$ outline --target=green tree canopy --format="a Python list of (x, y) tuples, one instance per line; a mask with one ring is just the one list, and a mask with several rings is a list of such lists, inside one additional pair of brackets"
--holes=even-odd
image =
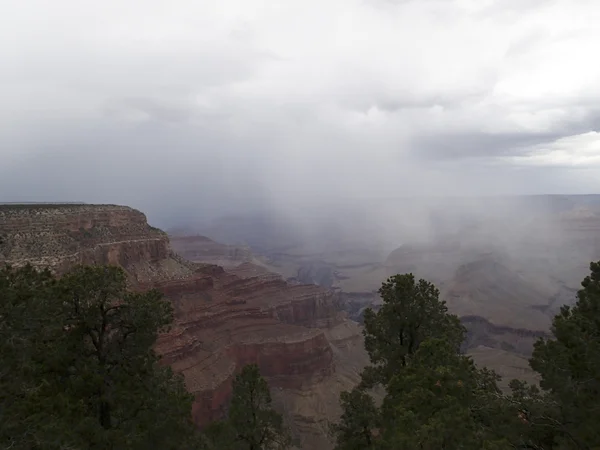
[[(57, 282), (49, 271), (38, 272), (29, 265), (21, 269), (6, 267), (0, 268), (0, 353), (2, 360), (0, 366), (0, 445), (4, 448), (30, 449), (41, 448), (43, 443), (48, 443), (47, 448), (59, 448), (52, 444), (52, 436), (61, 432), (66, 435), (69, 430), (68, 418), (71, 412), (71, 405), (59, 389), (68, 357), (67, 346), (64, 338), (62, 305), (57, 300)], [(54, 409), (56, 418), (50, 418), (49, 414)]]
[(458, 351), (463, 340), (465, 331), (457, 316), (449, 314), (445, 302), (439, 299), (439, 291), (434, 285), (423, 279), (416, 282), (413, 274), (394, 275), (383, 283), (379, 291), (383, 304), (377, 312), (367, 308), (364, 315), (364, 342), (372, 364), (365, 373), (364, 384), (369, 386), (376, 382), (385, 384), (403, 367), (407, 364), (408, 360), (417, 350), (422, 342), (429, 338), (441, 338)]
[[(492, 371), (477, 369), (469, 357), (459, 354), (465, 331), (457, 316), (449, 314), (445, 303), (439, 299), (439, 291), (434, 285), (424, 280), (416, 281), (412, 273), (388, 278), (379, 291), (384, 305), (376, 312), (370, 309), (365, 312), (364, 339), (372, 364), (363, 371), (361, 383), (355, 390), (341, 394), (342, 417), (340, 423), (332, 426), (338, 450), (370, 449), (492, 449), (507, 448), (508, 443), (498, 430), (507, 422), (511, 422), (496, 383), (498, 378)], [(385, 390), (382, 406), (377, 407), (368, 390), (378, 384)], [(493, 416), (502, 412), (501, 418)]]
[(233, 381), (233, 395), (229, 412), (229, 421), (236, 433), (239, 444), (237, 448), (251, 450), (284, 449), (289, 447), (291, 442), (288, 430), (283, 425), (283, 417), (273, 409), (271, 395), (266, 380), (261, 376), (257, 365), (252, 364), (244, 367), (241, 372)]
[[(255, 364), (246, 366), (233, 382), (233, 394), (227, 420), (211, 425), (200, 437), (190, 420), (191, 396), (185, 391), (182, 379), (162, 364), (152, 349), (160, 332), (167, 330), (173, 318), (172, 308), (157, 291), (130, 292), (122, 268), (100, 266), (78, 267), (58, 280), (49, 272), (26, 267), (0, 269), (0, 447), (17, 449), (174, 449), (265, 450), (289, 448), (291, 441), (281, 416), (274, 411), (268, 386)], [(378, 449), (465, 450), (535, 449), (540, 450), (600, 449), (600, 429), (597, 425), (600, 408), (600, 262), (593, 263), (573, 306), (564, 306), (552, 322), (552, 339), (540, 339), (535, 345), (530, 364), (541, 376), (540, 388), (515, 380), (511, 382), (512, 395), (503, 394), (497, 387), (498, 376), (492, 371), (475, 367), (471, 359), (460, 352), (464, 330), (456, 316), (449, 314), (434, 285), (424, 280), (415, 281), (413, 274), (392, 276), (379, 289), (384, 303), (378, 311), (366, 311), (364, 337), (371, 362), (357, 388), (340, 396), (343, 412), (340, 422), (332, 426), (338, 450)], [(372, 395), (371, 387), (384, 388), (381, 405)]]
[(600, 361), (600, 261), (590, 263), (591, 274), (582, 281), (582, 289), (578, 291), (577, 300), (574, 306), (563, 306), (558, 314), (554, 317), (551, 329), (554, 337), (550, 339), (541, 339), (535, 344), (532, 358), (530, 361), (531, 367), (541, 375), (540, 387), (548, 393), (552, 411), (544, 416), (542, 423), (538, 423), (538, 427), (548, 427), (551, 423), (557, 434), (558, 448), (575, 449), (591, 449), (600, 448)]
[[(600, 450), (600, 429), (598, 419), (600, 411), (600, 262), (590, 264), (591, 274), (584, 279), (574, 306), (563, 306), (553, 320), (552, 328), (553, 338), (537, 340), (529, 365), (541, 376), (540, 388), (515, 379), (510, 383), (511, 395), (503, 394), (497, 387), (498, 376), (492, 371), (475, 367), (471, 359), (458, 351), (463, 334), (457, 318), (448, 314), (444, 303), (439, 301), (437, 289), (424, 280), (415, 283), (411, 274), (394, 276), (385, 283), (380, 290), (384, 303), (378, 312), (369, 311), (365, 316), (365, 343), (373, 364), (365, 370), (362, 383), (353, 392), (341, 394), (341, 403), (344, 410), (340, 423), (334, 426), (338, 450), (360, 449), (473, 449)], [(381, 383), (386, 391), (381, 407), (377, 408), (365, 389), (376, 383)]]
[(381, 435), (377, 448), (386, 449), (421, 449), (426, 450), (449, 449), (486, 449), (507, 448), (508, 442), (494, 431), (498, 425), (495, 421), (503, 419), (497, 414), (496, 399), (501, 394), (496, 385), (497, 376), (491, 372), (478, 370), (471, 359), (456, 352), (456, 348), (445, 340), (428, 338), (424, 341), (414, 355), (410, 363), (394, 376), (388, 386), (381, 413), (382, 420)]
[(2, 340), (3, 371), (0, 375), (3, 389), (0, 395), (1, 437), (6, 447), (35, 449), (70, 448), (111, 449), (180, 448), (190, 444), (194, 434), (190, 418), (191, 398), (186, 392), (181, 378), (173, 374), (170, 368), (159, 365), (157, 356), (152, 349), (157, 337), (172, 321), (172, 308), (157, 291), (138, 293), (127, 291), (125, 272), (117, 267), (94, 266), (77, 268), (57, 281), (48, 271), (39, 272), (30, 267), (19, 269), (4, 268), (0, 274), (0, 312)]
[(340, 403), (343, 412), (339, 423), (330, 424), (330, 431), (337, 443), (336, 450), (360, 450), (373, 448), (381, 421), (380, 413), (372, 396), (360, 388), (356, 388), (351, 391), (345, 391), (340, 394)]

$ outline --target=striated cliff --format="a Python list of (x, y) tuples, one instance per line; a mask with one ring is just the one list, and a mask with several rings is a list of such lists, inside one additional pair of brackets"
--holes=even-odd
[(112, 264), (132, 267), (137, 264), (146, 265), (159, 262), (167, 258), (170, 252), (167, 234), (148, 225), (145, 214), (127, 207), (111, 205), (33, 205), (11, 206), (5, 205), (0, 207), (0, 261), (8, 261), (15, 265), (30, 263), (36, 266), (49, 267), (60, 273), (75, 264)]
[(204, 236), (170, 235), (170, 242), (173, 250), (186, 259), (193, 261), (200, 261), (226, 267), (236, 266), (245, 262), (251, 262), (253, 258), (250, 248), (246, 247), (229, 245), (218, 243)]
[[(273, 387), (276, 401), (305, 448), (330, 448), (325, 422), (339, 415), (338, 397), (341, 390), (351, 388), (357, 381), (359, 372), (367, 361), (359, 328), (340, 311), (338, 295), (331, 290), (312, 285), (288, 284), (279, 276), (249, 262), (244, 254), (239, 259), (234, 250), (232, 259), (241, 262), (226, 269), (217, 265), (188, 261), (172, 251), (167, 234), (148, 225), (144, 214), (128, 207), (107, 205), (67, 205), (0, 207), (0, 261), (16, 265), (29, 263), (62, 273), (74, 264), (118, 264), (127, 271), (132, 289), (158, 288), (173, 303), (176, 321), (169, 332), (159, 337), (156, 349), (163, 357), (162, 361), (184, 375), (187, 388), (195, 397), (192, 415), (199, 426), (222, 416), (231, 393), (231, 379), (243, 365), (256, 362)], [(209, 243), (209, 252), (198, 251), (199, 239), (180, 240), (192, 246), (196, 255), (219, 260), (224, 249)]]
[(191, 277), (181, 280), (167, 280), (141, 285), (142, 288), (153, 286), (161, 290), (173, 303), (178, 320), (172, 330), (159, 339), (157, 350), (164, 356), (164, 361), (185, 375), (189, 389), (196, 394), (195, 419), (200, 425), (220, 416), (230, 389), (231, 380), (236, 370), (245, 364), (256, 362), (275, 387), (299, 386), (308, 378), (330, 375), (333, 371), (330, 343), (320, 327), (344, 322), (332, 305), (335, 301), (333, 294), (313, 286), (291, 286), (279, 279), (255, 277), (242, 279), (216, 266), (206, 266), (196, 270)]

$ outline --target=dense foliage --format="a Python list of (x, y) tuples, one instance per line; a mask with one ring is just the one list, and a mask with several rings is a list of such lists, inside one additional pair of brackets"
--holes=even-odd
[[(167, 329), (173, 318), (171, 305), (157, 291), (129, 292), (124, 271), (116, 267), (78, 267), (61, 278), (28, 267), (0, 268), (0, 447), (15, 449), (181, 449), (270, 450), (291, 448), (291, 440), (281, 415), (274, 411), (269, 388), (256, 365), (245, 366), (235, 379), (227, 417), (199, 433), (190, 420), (191, 396), (186, 393), (182, 379), (160, 363), (152, 348), (159, 333)], [(529, 365), (540, 374), (540, 387), (512, 380), (509, 393), (499, 390), (495, 372), (477, 367), (460, 349), (465, 331), (457, 317), (449, 313), (435, 286), (410, 274), (391, 276), (379, 290), (384, 305), (377, 311), (365, 311), (364, 339), (371, 363), (363, 372), (360, 385), (339, 397), (343, 412), (340, 422), (331, 426), (338, 450), (431, 450), (526, 449), (549, 450), (600, 450), (600, 262), (590, 264), (591, 274), (583, 280), (575, 305), (563, 307), (552, 323), (552, 338), (537, 341)]]
[(58, 280), (47, 271), (39, 272), (28, 266), (17, 270), (7, 267), (0, 270), (0, 352), (2, 359), (0, 370), (0, 447), (16, 449), (180, 449), (192, 445), (194, 429), (190, 419), (191, 397), (186, 393), (182, 380), (167, 367), (161, 366), (152, 348), (159, 332), (165, 329), (172, 321), (172, 309), (157, 291), (135, 293), (127, 291), (125, 273), (117, 267), (79, 267)]
[(497, 386), (498, 377), (493, 371), (476, 367), (471, 359), (460, 352), (464, 331), (457, 317), (448, 313), (445, 303), (439, 300), (439, 291), (430, 283), (424, 280), (415, 281), (413, 274), (396, 275), (385, 282), (379, 292), (384, 304), (377, 312), (368, 309), (365, 314), (364, 343), (372, 364), (364, 370), (361, 383), (353, 391), (342, 393), (340, 400), (343, 412), (340, 422), (331, 426), (339, 450), (379, 449), (422, 450), (447, 449), (534, 449), (543, 450), (600, 449), (599, 415), (600, 411), (600, 263), (591, 263), (591, 276), (586, 276), (574, 307), (564, 306), (552, 322), (553, 339), (540, 339), (536, 344), (529, 364), (541, 376), (540, 388), (515, 380), (510, 383), (511, 393), (503, 393)]
[(213, 449), (257, 450), (286, 449), (291, 442), (281, 416), (273, 410), (268, 386), (255, 365), (246, 366), (233, 382), (233, 395), (227, 420), (213, 424), (202, 435), (191, 422), (192, 398), (186, 391), (181, 377), (174, 375), (169, 367), (158, 364), (159, 358), (152, 349), (160, 332), (167, 330), (173, 319), (172, 307), (158, 291), (132, 292), (127, 289), (126, 273), (118, 267), (104, 266), (78, 267), (58, 280), (48, 271), (38, 271), (30, 266), (17, 269), (6, 267), (0, 270), (0, 412), (0, 448), (40, 450), (63, 449)]
[(549, 411), (536, 419), (555, 433), (556, 448), (593, 449), (600, 448), (600, 358), (600, 262), (590, 264), (591, 274), (582, 281), (582, 288), (577, 295), (577, 301), (573, 307), (563, 306), (553, 320), (552, 329), (554, 339), (541, 339), (535, 345), (531, 362), (531, 367), (542, 375), (540, 385), (547, 395), (550, 406)]

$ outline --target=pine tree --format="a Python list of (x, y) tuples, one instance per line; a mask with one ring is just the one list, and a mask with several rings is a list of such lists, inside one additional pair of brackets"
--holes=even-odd
[(259, 367), (255, 364), (245, 365), (239, 374), (234, 378), (232, 397), (227, 419), (213, 423), (203, 431), (208, 449), (221, 450), (285, 450), (291, 446), (291, 437), (289, 431), (284, 427), (282, 416), (273, 409), (271, 396), (267, 382), (260, 374)]
[(345, 391), (340, 394), (340, 403), (343, 412), (339, 423), (330, 424), (330, 432), (337, 443), (336, 450), (360, 450), (373, 448), (381, 419), (379, 411), (375, 404), (373, 397), (360, 388), (356, 388), (351, 391)]
[(172, 322), (172, 308), (157, 291), (135, 293), (127, 290), (125, 273), (118, 267), (93, 266), (77, 268), (57, 281), (49, 272), (38, 272), (30, 267), (19, 269), (4, 269), (0, 274), (1, 334), (8, 339), (2, 345), (3, 358), (9, 358), (0, 379), (4, 388), (0, 398), (0, 413), (4, 419), (0, 425), (2, 444), (14, 448), (175, 449), (187, 445), (187, 440), (193, 438), (194, 429), (190, 419), (191, 397), (185, 390), (182, 379), (171, 372), (170, 368), (161, 366), (152, 348), (159, 333)]
[(445, 302), (439, 299), (439, 291), (434, 285), (423, 279), (416, 282), (413, 274), (394, 275), (383, 283), (379, 291), (383, 304), (377, 312), (367, 308), (364, 315), (364, 336), (365, 346), (372, 364), (363, 375), (363, 384), (369, 386), (376, 382), (385, 384), (389, 379), (408, 363), (410, 358), (427, 338), (443, 338), (458, 351), (463, 340), (465, 331), (457, 316), (449, 314)]
[(230, 424), (235, 431), (240, 450), (251, 450), (284, 449), (289, 447), (291, 442), (289, 432), (283, 427), (283, 417), (272, 408), (272, 401), (268, 385), (265, 379), (261, 376), (257, 365), (252, 364), (244, 367), (240, 373), (233, 382), (233, 394), (228, 416)]
[[(29, 265), (19, 269), (5, 267), (0, 269), (0, 354), (2, 359), (0, 366), (0, 446), (4, 448), (27, 449), (46, 448), (50, 449), (59, 448), (60, 443), (70, 444), (75, 441), (69, 430), (69, 420), (75, 405), (63, 395), (60, 389), (68, 356), (63, 327), (63, 310), (57, 298), (57, 282), (49, 271), (38, 271)], [(55, 418), (50, 417), (52, 412), (56, 414)], [(56, 439), (52, 436), (63, 436)]]
[[(376, 312), (369, 310), (365, 313), (365, 345), (372, 364), (363, 371), (361, 383), (354, 391), (341, 394), (343, 412), (340, 423), (332, 426), (338, 450), (371, 449), (495, 449), (508, 448), (509, 442), (498, 432), (499, 426), (509, 421), (502, 396), (497, 386), (498, 376), (493, 371), (477, 369), (470, 358), (460, 353), (464, 330), (457, 316), (449, 314), (445, 302), (439, 300), (439, 292), (434, 285), (424, 280), (416, 282), (412, 274), (393, 276), (384, 283), (379, 291), (384, 305)], [(381, 407), (377, 408), (368, 390), (378, 385), (384, 388), (385, 394)]]
[(582, 289), (578, 291), (576, 304), (572, 307), (564, 305), (554, 318), (551, 329), (554, 337), (550, 339), (541, 339), (535, 344), (533, 354), (530, 361), (531, 367), (541, 375), (540, 387), (548, 394), (547, 402), (551, 409), (540, 417), (533, 418), (533, 429), (550, 428), (556, 433), (557, 448), (572, 449), (587, 449), (600, 448), (600, 431), (598, 415), (600, 411), (600, 261), (590, 263), (591, 274), (582, 281)]

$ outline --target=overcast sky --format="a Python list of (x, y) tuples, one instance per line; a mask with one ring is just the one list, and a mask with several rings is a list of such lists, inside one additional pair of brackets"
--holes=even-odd
[(600, 193), (600, 2), (596, 0), (111, 0), (5, 0), (0, 3), (0, 201), (41, 200), (74, 200), (130, 204), (152, 212), (171, 212), (187, 206), (208, 211), (252, 201), (291, 205), (326, 199), (427, 194)]

